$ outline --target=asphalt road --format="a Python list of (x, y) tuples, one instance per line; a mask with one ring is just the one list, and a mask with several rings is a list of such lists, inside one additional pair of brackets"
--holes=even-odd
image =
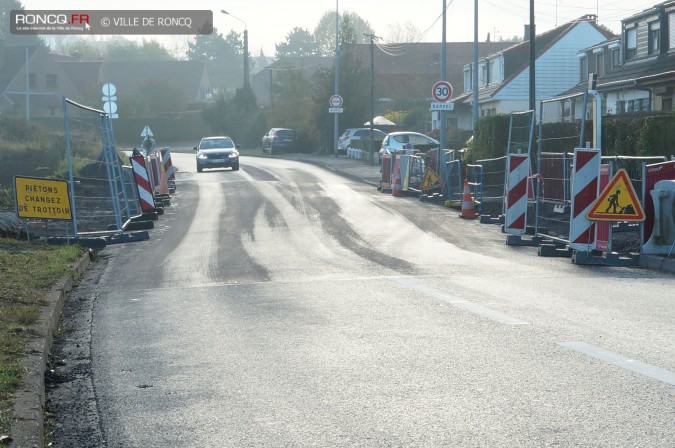
[(54, 357), (47, 400), (53, 447), (170, 447), (516, 447), (672, 447), (675, 436), (675, 283), (673, 276), (640, 269), (577, 266), (564, 259), (538, 257), (533, 249), (507, 246), (497, 227), (458, 219), (458, 212), (412, 199), (379, 194), (373, 187), (300, 162), (259, 158), (241, 158), (241, 171), (217, 170), (197, 174), (192, 154), (173, 154), (179, 172), (177, 194), (147, 241), (108, 247), (67, 304)]

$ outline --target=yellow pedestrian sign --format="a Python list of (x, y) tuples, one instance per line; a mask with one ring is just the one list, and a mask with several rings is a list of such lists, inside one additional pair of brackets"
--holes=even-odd
[(437, 187), (441, 188), (444, 187), (445, 183), (431, 168), (426, 168), (424, 175), (422, 184), (421, 189), (423, 191), (432, 189)]
[(646, 217), (625, 169), (620, 169), (605, 187), (587, 214), (588, 220), (605, 221), (643, 221)]

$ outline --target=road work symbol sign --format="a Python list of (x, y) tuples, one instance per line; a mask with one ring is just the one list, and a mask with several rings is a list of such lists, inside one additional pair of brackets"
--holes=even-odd
[(600, 194), (598, 198), (587, 214), (588, 220), (607, 221), (643, 221), (646, 217), (625, 169), (620, 169), (610, 181)]
[(72, 213), (68, 185), (68, 181), (39, 178), (23, 177), (15, 176), (15, 199), (18, 218), (50, 219), (65, 220), (72, 220)]
[(425, 171), (422, 185), (421, 190), (429, 190), (438, 187), (442, 188), (446, 184), (431, 168), (427, 168)]

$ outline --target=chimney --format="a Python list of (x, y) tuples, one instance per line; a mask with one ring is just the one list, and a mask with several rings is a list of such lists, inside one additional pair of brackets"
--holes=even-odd
[(489, 31), (487, 34), (487, 38), (486, 42), (489, 42), (487, 43), (491, 42), (490, 35)]

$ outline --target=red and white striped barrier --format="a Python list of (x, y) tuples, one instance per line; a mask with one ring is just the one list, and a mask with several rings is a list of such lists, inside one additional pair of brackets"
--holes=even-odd
[(175, 181), (175, 171), (172, 163), (170, 151), (171, 150), (167, 147), (160, 149), (162, 161), (164, 168), (167, 180), (170, 183)]
[(526, 154), (509, 154), (507, 161), (507, 185), (506, 208), (504, 224), (504, 232), (508, 234), (521, 235), (526, 233), (527, 217), (528, 183), (528, 178), (530, 171), (529, 156)]
[(134, 176), (138, 190), (142, 212), (150, 212), (155, 211), (156, 206), (154, 200), (153, 191), (146, 166), (145, 159), (142, 155), (130, 157), (132, 167)]
[(587, 219), (587, 214), (598, 196), (600, 168), (601, 162), (601, 153), (599, 149), (588, 149), (576, 148), (574, 154), (573, 164), (572, 195), (569, 248), (588, 252), (596, 248), (596, 223)]

